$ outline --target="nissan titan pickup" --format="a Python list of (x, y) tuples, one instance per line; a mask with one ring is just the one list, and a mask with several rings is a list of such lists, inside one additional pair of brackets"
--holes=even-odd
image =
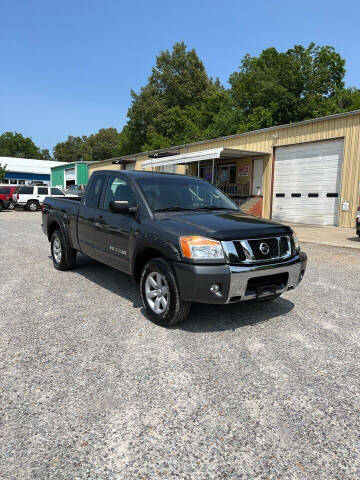
[(51, 253), (54, 267), (59, 270), (68, 270), (76, 266), (76, 257), (79, 252), (128, 274), (138, 284), (143, 305), (149, 319), (159, 325), (168, 326), (182, 322), (187, 318), (192, 301), (210, 304), (227, 304), (249, 300), (273, 300), (286, 291), (295, 288), (303, 278), (308, 257), (300, 249), (296, 236), (290, 227), (243, 213), (235, 203), (212, 184), (198, 177), (141, 171), (122, 171), (106, 170), (93, 173), (82, 197), (46, 197), (43, 203), (42, 227), (51, 245)]

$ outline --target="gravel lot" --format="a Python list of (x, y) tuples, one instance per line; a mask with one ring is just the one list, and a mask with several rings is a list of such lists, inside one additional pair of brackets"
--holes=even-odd
[(308, 271), (302, 284), (273, 303), (220, 306), (194, 305), (188, 322), (173, 329), (161, 329), (144, 318), (137, 289), (128, 277), (80, 255), (78, 267), (71, 272), (58, 272), (52, 267), (49, 245), (41, 230), (41, 213), (0, 212), (1, 329), (0, 342), (0, 479), (197, 479), (360, 479), (359, 353), (360, 257), (358, 250), (304, 244), (309, 257)]

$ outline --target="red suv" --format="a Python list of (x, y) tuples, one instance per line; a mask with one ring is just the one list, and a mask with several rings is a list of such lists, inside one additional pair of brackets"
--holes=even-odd
[(15, 205), (12, 196), (16, 189), (16, 186), (9, 186), (5, 185), (1, 186), (0, 184), (0, 210), (3, 208), (14, 209)]

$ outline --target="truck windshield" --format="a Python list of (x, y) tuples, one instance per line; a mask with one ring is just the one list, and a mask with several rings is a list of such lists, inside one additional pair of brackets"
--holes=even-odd
[(239, 207), (227, 197), (219, 190), (212, 185), (202, 180), (188, 177), (173, 177), (173, 178), (157, 176), (153, 175), (155, 177), (138, 179), (138, 183), (145, 196), (150, 207), (153, 211), (188, 210), (195, 210), (199, 209), (210, 210), (225, 209), (239, 211)]

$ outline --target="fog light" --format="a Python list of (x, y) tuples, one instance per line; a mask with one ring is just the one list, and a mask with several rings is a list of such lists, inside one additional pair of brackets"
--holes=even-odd
[(213, 294), (214, 294), (218, 293), (220, 289), (220, 285), (218, 284), (215, 284), (211, 285), (210, 289), (210, 293)]

